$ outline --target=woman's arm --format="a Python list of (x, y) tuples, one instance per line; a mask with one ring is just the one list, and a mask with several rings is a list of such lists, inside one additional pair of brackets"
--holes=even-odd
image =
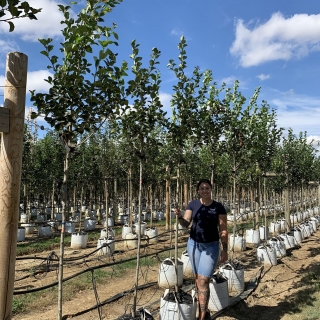
[(227, 215), (225, 214), (221, 215), (219, 215), (219, 227), (220, 237), (222, 245), (222, 250), (220, 259), (221, 263), (222, 263), (228, 260), (228, 240), (227, 221)]
[(174, 211), (175, 214), (178, 219), (180, 225), (186, 228), (190, 225), (191, 222), (192, 212), (191, 210), (185, 210), (184, 216), (182, 217), (180, 208), (175, 208)]

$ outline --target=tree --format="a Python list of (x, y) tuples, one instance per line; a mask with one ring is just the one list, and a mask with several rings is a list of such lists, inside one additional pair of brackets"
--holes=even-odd
[(133, 106), (123, 112), (121, 117), (123, 133), (124, 137), (130, 138), (135, 148), (135, 152), (139, 159), (139, 195), (138, 230), (137, 267), (136, 271), (134, 299), (133, 304), (132, 317), (135, 318), (136, 314), (137, 293), (138, 279), (140, 264), (141, 229), (142, 186), (142, 182), (143, 167), (146, 157), (146, 149), (148, 149), (148, 144), (156, 141), (151, 141), (154, 128), (158, 125), (166, 125), (165, 114), (162, 109), (162, 105), (159, 97), (160, 83), (160, 73), (157, 67), (160, 52), (157, 48), (153, 48), (150, 56), (149, 65), (147, 68), (142, 67), (142, 57), (138, 56), (139, 52), (139, 46), (134, 39), (131, 44), (132, 50), (131, 58), (133, 62), (132, 71), (134, 78), (128, 82), (127, 94), (133, 101)]
[[(117, 45), (118, 36), (114, 30), (115, 26), (109, 27), (103, 25), (104, 17), (121, 0), (111, 0), (106, 3), (96, 0), (87, 0), (86, 8), (79, 13), (75, 19), (71, 17), (70, 12), (71, 6), (57, 5), (64, 16), (64, 20), (60, 23), (65, 26), (62, 32), (64, 39), (60, 44), (61, 58), (51, 53), (54, 48), (51, 38), (39, 40), (45, 48), (41, 53), (47, 57), (51, 63), (47, 68), (53, 70), (54, 74), (45, 80), (51, 85), (48, 93), (39, 93), (31, 92), (31, 100), (37, 108), (37, 112), (32, 113), (32, 119), (44, 114), (44, 119), (59, 133), (61, 141), (65, 148), (66, 152), (64, 164), (63, 193), (63, 213), (62, 223), (64, 227), (68, 212), (67, 207), (67, 185), (70, 159), (79, 144), (78, 137), (85, 132), (93, 132), (100, 128), (108, 118), (112, 118), (119, 108), (128, 103), (123, 97), (123, 78), (128, 65), (124, 62), (119, 68), (116, 64), (116, 54), (110, 49), (110, 45)], [(62, 288), (64, 241), (64, 229), (62, 227), (60, 249), (59, 274), (59, 296), (58, 317), (62, 319)], [(96, 56), (93, 49), (97, 47), (101, 48)]]
[[(9, 31), (12, 32), (15, 28), (14, 24), (12, 20), (20, 18), (28, 18), (32, 20), (37, 20), (36, 14), (40, 12), (41, 12), (42, 8), (35, 8), (31, 7), (27, 1), (20, 2), (22, 1), (18, 0), (0, 0), (0, 21), (3, 22), (7, 22), (9, 25)], [(9, 14), (9, 15), (12, 15), (8, 17), (5, 16)]]

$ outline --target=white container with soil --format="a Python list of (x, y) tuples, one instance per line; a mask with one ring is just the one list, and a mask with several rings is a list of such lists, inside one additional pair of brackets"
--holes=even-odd
[(145, 233), (146, 227), (146, 223), (141, 221), (140, 224), (140, 231), (139, 228), (139, 224), (137, 223), (134, 224), (133, 227), (135, 233), (137, 234), (141, 233), (140, 234), (142, 237)]
[(285, 256), (286, 256), (286, 248), (285, 243), (283, 239), (279, 237), (272, 237), (268, 242), (268, 244), (274, 248), (276, 252), (276, 256), (277, 258), (281, 258)]
[(284, 233), (279, 235), (279, 236), (284, 242), (287, 250), (295, 248), (299, 245), (295, 238), (293, 233), (291, 232), (287, 233)]
[(54, 219), (57, 221), (61, 222), (62, 220), (62, 213), (55, 213), (54, 215)]
[(265, 241), (269, 239), (270, 238), (269, 233), (269, 228), (267, 226), (263, 225), (262, 224), (259, 228), (260, 241), (261, 240), (265, 240)]
[(28, 221), (28, 215), (24, 213), (21, 213), (20, 218), (20, 222), (23, 223), (27, 223)]
[(265, 245), (263, 246), (259, 246), (257, 249), (257, 260), (259, 264), (262, 264), (266, 266), (273, 266), (277, 265), (277, 260), (276, 251), (274, 247), (270, 245)]
[(83, 231), (77, 233), (73, 233), (71, 236), (71, 248), (74, 249), (79, 250), (77, 249), (82, 249), (87, 247), (88, 235), (86, 232), (81, 232)]
[(229, 245), (231, 249), (232, 247), (234, 251), (245, 251), (246, 249), (246, 240), (243, 235), (236, 233), (236, 235), (231, 234), (229, 240)]
[(279, 234), (281, 231), (281, 226), (279, 222), (277, 221), (272, 221), (270, 224), (270, 232), (273, 234)]
[(17, 241), (20, 242), (25, 241), (25, 236), (26, 232), (24, 231), (26, 231), (24, 227), (18, 227), (17, 232)]
[(59, 229), (59, 222), (57, 221), (52, 220), (48, 220), (46, 223), (50, 226), (52, 231), (55, 232), (53, 231), (58, 231)]
[(111, 236), (111, 237), (115, 237), (115, 233), (113, 228), (109, 227), (108, 230), (106, 228), (102, 229), (100, 233), (100, 237), (103, 238)]
[(257, 247), (260, 243), (260, 231), (255, 229), (250, 229), (246, 230), (246, 244), (251, 247)]
[(75, 221), (79, 222), (81, 217), (81, 213), (78, 211), (77, 211), (73, 213), (72, 216), (72, 217), (74, 220)]
[(155, 227), (150, 227), (145, 230), (145, 234), (148, 238), (148, 242), (151, 244), (158, 243), (158, 229)]
[(50, 225), (46, 225), (40, 226), (39, 224), (38, 229), (38, 236), (41, 237), (48, 237), (52, 236), (52, 232), (51, 227)]
[(34, 232), (34, 228), (35, 228), (34, 224), (30, 223), (24, 223), (26, 224), (21, 224), (21, 226), (25, 228), (25, 234), (28, 235), (32, 235)]
[(308, 220), (307, 220), (304, 222), (306, 226), (308, 226), (310, 230), (310, 236), (312, 236), (316, 230), (315, 226), (311, 221), (309, 218)]
[(183, 276), (186, 278), (193, 278), (194, 276), (192, 269), (192, 268), (189, 256), (187, 250), (186, 250), (182, 252), (181, 256), (181, 260), (183, 263)]
[(191, 294), (182, 291), (176, 292), (172, 292), (168, 289), (166, 289), (160, 301), (160, 305), (159, 320), (196, 320), (196, 303), (195, 294), (193, 290)]
[(315, 217), (310, 217), (309, 221), (312, 225), (315, 233), (316, 231), (317, 230), (319, 226), (319, 222), (317, 218)]
[(159, 222), (160, 221), (164, 220), (164, 212), (160, 211), (157, 211), (156, 214), (156, 218)]
[(129, 216), (124, 214), (120, 214), (118, 217), (118, 223), (122, 225), (127, 224), (128, 222)]
[(103, 226), (106, 227), (113, 227), (114, 225), (114, 219), (111, 217), (106, 218), (108, 219), (104, 219)]
[(283, 218), (276, 221), (280, 223), (280, 230), (281, 232), (285, 232), (287, 227), (287, 223), (285, 219)]
[(65, 232), (69, 234), (71, 234), (75, 232), (75, 228), (76, 222), (68, 221), (70, 222), (65, 222)]
[(47, 219), (47, 215), (43, 213), (38, 213), (37, 216), (37, 222), (45, 222)]
[(173, 258), (166, 258), (166, 259), (162, 261), (159, 267), (158, 279), (158, 283), (159, 287), (166, 288), (170, 288), (176, 286), (181, 287), (183, 283), (183, 263), (179, 258), (177, 261), (177, 273), (176, 275), (175, 259)]
[(293, 233), (294, 238), (297, 243), (298, 244), (300, 245), (303, 239), (302, 237), (302, 233), (298, 225), (297, 227), (295, 227), (291, 229), (291, 233)]
[(138, 248), (138, 238), (137, 234), (133, 233), (128, 233), (125, 235), (125, 239), (124, 244), (125, 248), (130, 249), (134, 249)]
[(219, 271), (228, 279), (228, 289), (229, 293), (236, 293), (238, 294), (243, 292), (244, 290), (244, 268), (239, 262), (236, 262), (232, 263), (226, 263), (223, 265), (219, 267)]
[(299, 224), (299, 227), (303, 235), (304, 239), (306, 239), (310, 237), (311, 235), (311, 231), (309, 225), (306, 224), (306, 223), (303, 223)]
[(109, 256), (113, 254), (115, 250), (115, 244), (114, 237), (112, 236), (108, 236), (108, 238), (106, 237), (98, 239), (97, 245), (97, 249), (99, 249), (97, 252), (98, 255), (104, 255)]
[(228, 286), (228, 280), (225, 276), (225, 275), (220, 272), (218, 272), (213, 275), (211, 280), (209, 284), (210, 295), (209, 299), (208, 308), (211, 311), (217, 311), (221, 310), (229, 305), (230, 302)]
[(128, 225), (130, 224), (125, 224), (122, 229), (122, 239), (125, 239), (125, 236), (130, 233), (134, 233), (132, 232), (132, 228)]
[(84, 230), (87, 231), (92, 231), (96, 229), (96, 219), (93, 219), (89, 217), (84, 220)]

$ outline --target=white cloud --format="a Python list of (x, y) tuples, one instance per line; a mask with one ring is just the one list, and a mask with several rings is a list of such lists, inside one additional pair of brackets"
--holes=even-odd
[(312, 141), (312, 146), (318, 149), (319, 149), (320, 137), (319, 135), (311, 135), (307, 137), (307, 143), (311, 143)]
[(221, 83), (222, 86), (222, 83), (225, 83), (227, 87), (233, 87), (236, 80), (238, 80), (239, 84), (239, 89), (243, 90), (247, 90), (248, 89), (247, 85), (247, 81), (239, 79), (238, 77), (232, 75), (232, 76), (227, 77), (223, 78), (219, 81), (217, 81)]
[(20, 52), (18, 44), (14, 41), (8, 39), (4, 40), (1, 40), (0, 38), (0, 54), (6, 54), (10, 52)]
[(262, 81), (267, 80), (265, 79), (270, 79), (270, 75), (268, 74), (269, 75), (263, 74), (261, 74), (257, 76), (258, 79)]
[(47, 79), (49, 75), (50, 76), (53, 77), (53, 73), (52, 75), (48, 70), (40, 70), (36, 71), (28, 72), (27, 77), (27, 93), (31, 90), (46, 92), (49, 90), (50, 86), (44, 79)]
[(234, 76), (230, 76), (230, 77), (223, 78), (221, 81), (221, 83), (225, 83), (227, 86), (231, 86), (232, 85), (233, 87), (234, 82), (238, 79)]
[[(42, 8), (41, 12), (37, 14), (38, 20), (31, 20), (27, 18), (13, 20), (15, 25), (14, 35), (18, 35), (22, 40), (36, 42), (40, 38), (47, 38), (49, 37), (54, 38), (62, 34), (60, 30), (64, 27), (59, 22), (64, 19), (63, 15), (58, 9), (57, 4), (61, 3), (54, 0), (28, 0), (31, 7), (38, 8)], [(5, 23), (0, 23), (0, 36), (8, 35), (8, 25)]]
[(183, 35), (183, 32), (180, 30), (175, 28), (171, 31), (171, 35), (179, 36), (179, 37)]
[[(6, 55), (10, 52), (20, 52), (20, 50), (18, 44), (14, 41), (8, 38), (6, 39), (0, 39), (0, 68), (5, 68), (6, 64)], [(0, 23), (0, 24), (4, 24), (2, 23)]]
[(320, 97), (312, 97), (298, 94), (291, 90), (284, 92), (274, 90), (269, 94), (274, 97), (266, 100), (270, 102), (271, 107), (276, 107), (277, 121), (279, 127), (284, 127), (287, 131), (287, 129), (292, 128), (294, 134), (299, 134), (299, 132), (305, 132), (306, 130), (308, 136), (316, 135), (319, 131), (320, 107)]
[(0, 76), (0, 93), (2, 96), (4, 91), (5, 77), (4, 76)]
[[(50, 86), (44, 79), (48, 79), (48, 76), (54, 76), (47, 70), (37, 70), (39, 71), (28, 72), (27, 77), (27, 88), (26, 93), (28, 94), (30, 90), (34, 90), (39, 91), (46, 92), (49, 90)], [(0, 93), (3, 94), (4, 90), (3, 85), (4, 87), (5, 82), (5, 78), (4, 76), (0, 76)]]
[(170, 35), (177, 36), (179, 37), (184, 36), (184, 37), (187, 41), (191, 41), (193, 39), (190, 37), (186, 36), (184, 32), (181, 30), (177, 28), (175, 28), (171, 31)]
[(164, 109), (165, 113), (166, 111), (168, 116), (171, 116), (172, 111), (171, 109), (170, 100), (172, 99), (172, 95), (167, 93), (161, 92), (160, 91), (159, 96), (160, 100), (163, 106), (163, 111)]
[(230, 49), (230, 53), (239, 59), (239, 62), (242, 67), (256, 66), (270, 61), (279, 60), (283, 60), (287, 61), (293, 59), (300, 59), (306, 56), (311, 52), (320, 50), (320, 34), (318, 31), (320, 28), (320, 14), (315, 14), (311, 15), (305, 14), (296, 14), (291, 17), (286, 18), (279, 12), (272, 15), (268, 21), (254, 27), (250, 31), (249, 27), (244, 24), (243, 20), (239, 19), (236, 24), (235, 39)]

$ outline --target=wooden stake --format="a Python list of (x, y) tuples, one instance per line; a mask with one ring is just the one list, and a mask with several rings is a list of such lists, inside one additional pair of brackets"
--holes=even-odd
[(7, 55), (6, 66), (6, 78), (4, 94), (4, 107), (10, 109), (10, 124), (9, 133), (2, 133), (0, 159), (0, 244), (0, 280), (0, 319), (11, 319), (15, 271), (17, 237), (19, 214), (20, 191), (22, 158), (22, 151), (24, 127), (25, 100), (26, 94), (27, 67), (28, 57), (22, 53), (12, 52)]

